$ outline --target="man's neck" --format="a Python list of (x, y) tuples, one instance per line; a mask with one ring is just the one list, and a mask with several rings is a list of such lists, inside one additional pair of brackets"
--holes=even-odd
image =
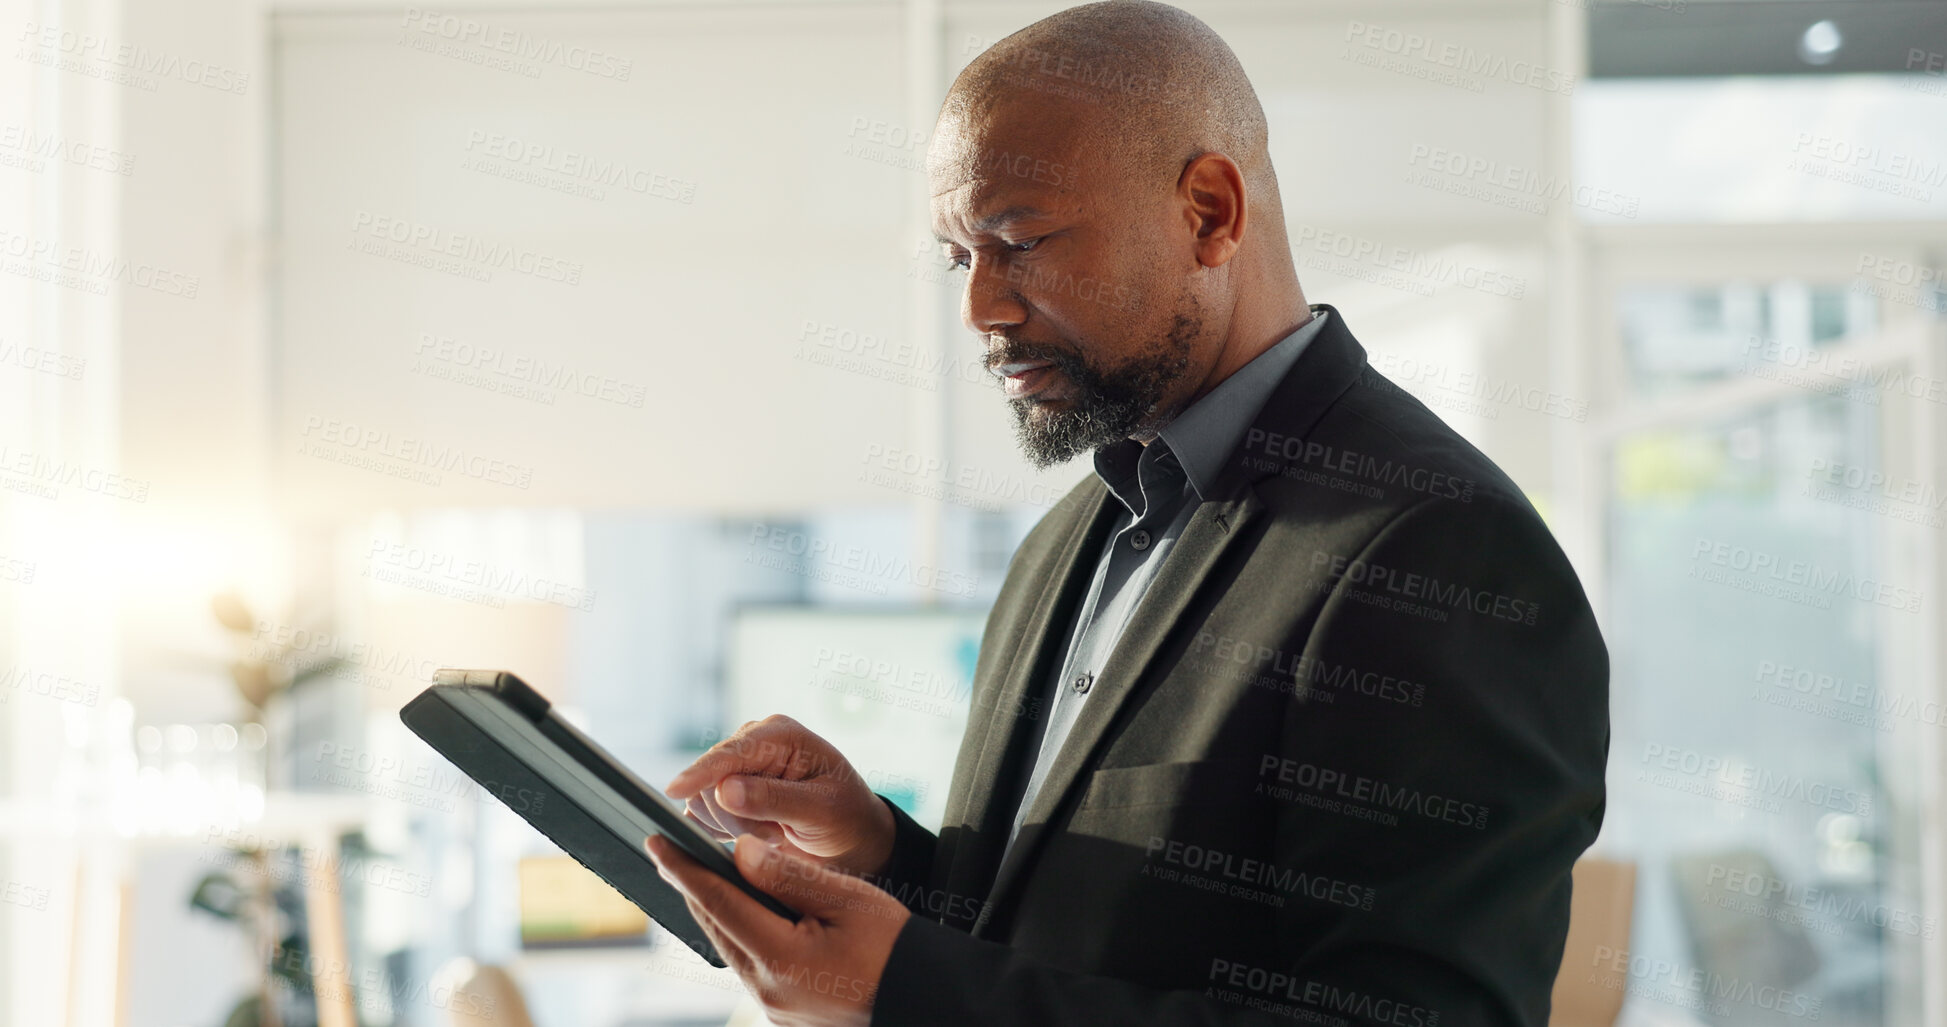
[(1208, 394), (1229, 377), (1310, 321), (1316, 315), (1306, 306), (1301, 306), (1297, 312), (1283, 314), (1277, 328), (1268, 331), (1243, 328), (1232, 333), (1232, 339), (1249, 338), (1250, 342), (1238, 347), (1227, 344), (1216, 365), (1197, 389), (1178, 409), (1178, 414)]
[[(1319, 316), (1306, 305), (1302, 305), (1302, 314), (1286, 315), (1292, 319), (1288, 325), (1274, 334), (1258, 335), (1258, 340), (1245, 350), (1241, 358), (1235, 353), (1220, 357), (1218, 364), (1190, 397), (1183, 402), (1166, 418), (1130, 434), (1127, 438), (1146, 446), (1160, 436), (1160, 432), (1173, 420), (1214, 390), (1232, 375)], [(1300, 305), (1304, 303), (1301, 293), (1298, 298)], [(1234, 339), (1240, 333), (1233, 333)]]

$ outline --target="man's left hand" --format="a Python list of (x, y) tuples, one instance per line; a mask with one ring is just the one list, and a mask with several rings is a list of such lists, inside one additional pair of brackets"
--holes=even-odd
[(880, 978), (896, 940), (910, 913), (896, 898), (867, 882), (782, 852), (755, 836), (745, 835), (736, 844), (735, 861), (745, 880), (803, 914), (796, 925), (768, 910), (725, 879), (706, 869), (660, 835), (647, 838), (646, 846), (664, 878), (683, 894), (690, 910), (720, 954), (762, 1004), (769, 1019), (781, 1027), (867, 1027)]

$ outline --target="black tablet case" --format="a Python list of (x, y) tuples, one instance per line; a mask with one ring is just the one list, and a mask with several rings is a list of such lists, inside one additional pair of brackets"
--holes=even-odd
[[(449, 689), (472, 688), (491, 690), (489, 685), (469, 683), (435, 685), (413, 699), (401, 711), (401, 719), (413, 732), (562, 849), (617, 890), (715, 967), (727, 966), (692, 916), (681, 894), (661, 878), (643, 846), (644, 839), (618, 838), (603, 822), (558, 791), (450, 705), (445, 694)], [(541, 798), (524, 811), (505, 801), (504, 793), (520, 794), (522, 789)], [(549, 715), (543, 698), (541, 710), (521, 710), (533, 720)]]

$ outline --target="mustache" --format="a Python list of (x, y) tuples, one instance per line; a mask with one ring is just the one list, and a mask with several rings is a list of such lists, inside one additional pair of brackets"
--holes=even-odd
[(991, 371), (1005, 364), (1038, 361), (1046, 361), (1066, 370), (1082, 362), (1080, 356), (1070, 348), (1054, 344), (1007, 338), (996, 338), (991, 340), (984, 359), (986, 369)]

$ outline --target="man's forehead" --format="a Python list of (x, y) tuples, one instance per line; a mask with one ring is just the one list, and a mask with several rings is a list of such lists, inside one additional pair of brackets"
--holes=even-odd
[(950, 218), (976, 232), (990, 232), (1011, 221), (1071, 212), (1082, 204), (1081, 175), (1074, 164), (1013, 150), (995, 150), (978, 166), (948, 168), (936, 167), (929, 172), (932, 211), (935, 219)]
[(1036, 101), (1004, 93), (977, 104), (947, 110), (936, 122), (928, 162), (943, 171), (969, 171), (986, 167), (1002, 154), (1027, 154), (1047, 161), (1076, 163), (1081, 155), (1075, 152), (1088, 127), (1082, 118), (1101, 115), (1098, 111), (1076, 109), (1078, 105), (1058, 98)]
[(976, 235), (996, 234), (1016, 222), (1046, 217), (1054, 213), (1053, 205), (1023, 197), (1000, 194), (990, 189), (983, 191), (964, 192), (955, 190), (935, 195), (933, 199), (934, 236), (938, 241), (949, 242), (948, 229), (964, 227)]
[(928, 156), (927, 169), (937, 236), (946, 226), (944, 219), (978, 233), (991, 233), (1011, 221), (1071, 212), (1082, 202), (1081, 185), (1091, 178), (1099, 188), (1103, 175), (1083, 173), (1082, 132), (1069, 103), (1022, 103), (1019, 97), (1004, 97), (985, 104), (950, 109), (939, 118)]

